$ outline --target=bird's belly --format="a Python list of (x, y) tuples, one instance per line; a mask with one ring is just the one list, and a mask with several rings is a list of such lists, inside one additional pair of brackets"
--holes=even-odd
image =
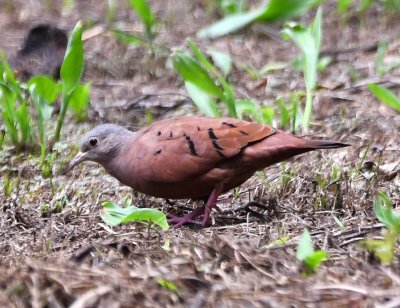
[(223, 192), (225, 192), (240, 185), (253, 175), (254, 172), (237, 173), (235, 170), (230, 170), (214, 168), (214, 169), (204, 175), (178, 182), (170, 183), (151, 181), (139, 181), (137, 189), (141, 192), (156, 197), (171, 199), (207, 199), (213, 190), (220, 185), (223, 185)]

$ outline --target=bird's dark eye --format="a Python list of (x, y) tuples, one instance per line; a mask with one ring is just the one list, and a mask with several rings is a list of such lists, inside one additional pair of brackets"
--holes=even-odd
[(93, 137), (89, 139), (89, 143), (91, 147), (96, 147), (98, 143), (98, 139), (94, 137)]

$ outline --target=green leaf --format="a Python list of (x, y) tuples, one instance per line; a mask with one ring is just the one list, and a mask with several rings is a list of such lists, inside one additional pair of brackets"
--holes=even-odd
[(69, 107), (75, 112), (78, 121), (81, 121), (87, 118), (87, 112), (89, 105), (89, 100), (90, 84), (87, 83), (83, 85), (79, 84), (72, 93), (70, 97)]
[(264, 75), (269, 73), (273, 71), (280, 70), (281, 70), (287, 67), (288, 65), (288, 63), (282, 62), (271, 62), (273, 63), (268, 63), (263, 66), (258, 73), (260, 74), (258, 75)]
[(220, 116), (220, 112), (219, 112), (214, 98), (210, 95), (199, 88), (194, 84), (190, 82), (185, 82), (185, 85), (189, 95), (192, 99), (193, 101), (203, 114), (207, 116), (214, 117), (218, 117)]
[(151, 31), (151, 27), (153, 26), (154, 22), (154, 16), (148, 3), (146, 0), (129, 0), (129, 3), (133, 9), (134, 9), (141, 21), (145, 24), (147, 28)]
[(352, 4), (353, 0), (338, 0), (337, 4), (337, 8), (338, 12), (342, 14), (347, 12), (349, 8), (350, 5)]
[(197, 33), (197, 37), (202, 39), (209, 38), (216, 38), (222, 36), (240, 29), (246, 26), (254, 21), (264, 13), (266, 7), (261, 7), (255, 10), (246, 13), (242, 13), (228, 16), (208, 27), (204, 28)]
[(208, 53), (210, 54), (213, 61), (216, 66), (221, 70), (224, 75), (225, 76), (226, 76), (231, 72), (232, 68), (232, 59), (228, 53), (218, 51), (214, 50), (209, 50)]
[(39, 141), (41, 145), (42, 151), (42, 158), (44, 158), (46, 145), (46, 134), (47, 124), (50, 119), (53, 109), (43, 97), (38, 93), (36, 83), (33, 81), (29, 87), (29, 90), (37, 116), (37, 125), (39, 136)]
[(52, 104), (56, 99), (61, 89), (61, 85), (54, 80), (53, 78), (46, 76), (35, 76), (28, 81), (28, 88), (31, 92), (31, 87), (34, 87), (36, 94), (39, 95), (50, 104)]
[(114, 29), (113, 31), (112, 29), (112, 33), (116, 39), (124, 44), (129, 45), (143, 45), (143, 38), (127, 33), (126, 32)]
[(157, 283), (161, 286), (165, 288), (171, 292), (175, 294), (178, 294), (179, 292), (179, 290), (176, 284), (173, 282), (172, 281), (161, 278), (158, 278), (157, 281)]
[(290, 119), (290, 114), (288, 109), (285, 105), (284, 101), (282, 97), (280, 97), (275, 100), (275, 103), (278, 105), (281, 117), (280, 122), (280, 124), (281, 128), (285, 128), (288, 123), (289, 123)]
[(307, 94), (303, 120), (303, 128), (307, 129), (309, 125), (312, 113), (313, 97), (317, 79), (317, 73), (318, 61), (322, 32), (322, 9), (319, 7), (313, 23), (309, 27), (305, 28), (295, 23), (288, 24), (286, 28), (282, 32), (284, 38), (289, 38), (294, 41), (303, 54), (303, 71)]
[(137, 221), (148, 222), (150, 221), (159, 226), (165, 231), (169, 229), (169, 227), (166, 216), (164, 213), (158, 210), (149, 208), (142, 208), (132, 207), (122, 208), (112, 202), (108, 201), (103, 203), (103, 212), (100, 216), (106, 223), (112, 226), (115, 226), (119, 224), (133, 221)]
[(306, 229), (304, 229), (302, 236), (297, 247), (296, 256), (296, 258), (300, 261), (304, 261), (314, 253), (313, 245), (312, 244), (312, 240), (309, 231)]
[(309, 272), (314, 273), (317, 268), (319, 267), (322, 262), (327, 260), (329, 255), (325, 251), (321, 250), (318, 250), (312, 253), (312, 254), (304, 260), (304, 264), (305, 264), (308, 270), (307, 272), (306, 270), (306, 274)]
[(32, 139), (33, 133), (32, 129), (31, 118), (28, 112), (28, 108), (26, 103), (17, 108), (15, 114), (18, 123), (20, 134), (21, 132), (21, 140), (22, 144), (27, 145)]
[(266, 4), (250, 12), (233, 15), (226, 17), (210, 26), (199, 31), (197, 35), (200, 38), (214, 38), (225, 35), (240, 29), (255, 21), (276, 21), (289, 19), (305, 12), (313, 6), (315, 2), (314, 0), (271, 0)]
[(375, 198), (375, 204), (374, 206), (375, 214), (379, 221), (385, 225), (388, 229), (392, 229), (398, 233), (400, 233), (400, 215), (393, 210), (393, 206), (389, 198), (386, 194), (382, 192), (378, 192)]
[(83, 69), (83, 46), (81, 38), (82, 36), (82, 23), (78, 22), (75, 27), (68, 42), (68, 44), (65, 55), (63, 63), (61, 67), (60, 73), (62, 84), (63, 95), (67, 96), (71, 94), (74, 90), (77, 85), (80, 81), (82, 75)]
[(207, 93), (215, 96), (221, 99), (224, 99), (224, 95), (223, 93), (210, 76), (192, 57), (181, 51), (176, 51), (172, 56), (172, 60), (174, 67), (179, 73), (185, 82), (189, 82), (195, 85), (200, 89)]
[(255, 101), (248, 99), (240, 99), (235, 101), (235, 105), (239, 120), (243, 118), (244, 114), (248, 114), (255, 119), (256, 119), (257, 122), (262, 123), (263, 123), (263, 119), (260, 107)]
[(371, 83), (368, 86), (369, 90), (373, 93), (376, 98), (383, 103), (394, 109), (398, 112), (400, 112), (400, 99), (391, 91), (390, 90), (375, 84)]
[(382, 240), (368, 239), (360, 242), (359, 246), (362, 250), (366, 250), (372, 253), (379, 258), (382, 264), (387, 265), (392, 263), (394, 259), (396, 246), (397, 234), (392, 230), (388, 230), (384, 235)]
[(1, 113), (4, 124), (8, 135), (15, 146), (18, 145), (19, 140), (18, 136), (18, 132), (16, 116), (16, 95), (5, 82), (0, 82), (0, 95)]
[(281, 21), (290, 19), (296, 16), (301, 15), (309, 10), (317, 2), (314, 0), (270, 0), (264, 13), (260, 17), (261, 20), (266, 21)]
[(264, 107), (262, 108), (262, 112), (263, 122), (261, 123), (265, 123), (269, 125), (272, 125), (275, 113), (273, 109), (268, 107)]

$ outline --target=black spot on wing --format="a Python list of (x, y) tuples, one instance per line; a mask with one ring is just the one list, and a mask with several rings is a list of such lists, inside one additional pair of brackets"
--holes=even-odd
[(173, 132), (171, 130), (170, 133), (169, 137), (172, 138), (173, 138)]
[(198, 125), (197, 130), (200, 131), (200, 127)]
[(238, 127), (233, 124), (225, 122), (222, 122), (223, 125), (226, 125), (231, 128), (235, 128)]
[(163, 151), (159, 150), (156, 150), (158, 151), (154, 152), (154, 156), (155, 156), (161, 153)]
[(225, 158), (227, 157), (220, 151), (218, 150), (215, 151), (218, 153), (220, 157)]
[(188, 143), (190, 152), (191, 152), (191, 155), (196, 156), (198, 156), (198, 154), (196, 150), (195, 146), (193, 142), (189, 136), (186, 136), (186, 139)]
[(160, 136), (161, 134), (160, 130), (159, 132), (158, 130), (157, 136)]
[(223, 150), (223, 148), (222, 147), (218, 145), (216, 140), (214, 140), (213, 139), (212, 144), (216, 150)]
[(214, 132), (212, 128), (209, 128), (208, 131), (209, 138), (213, 140), (217, 140), (218, 139)]
[(249, 135), (249, 134), (241, 130), (239, 130), (240, 133), (244, 135)]

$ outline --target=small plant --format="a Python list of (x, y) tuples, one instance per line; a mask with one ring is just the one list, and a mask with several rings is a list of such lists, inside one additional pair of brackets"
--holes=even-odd
[(392, 108), (398, 112), (400, 112), (400, 99), (390, 90), (381, 86), (371, 83), (367, 85), (369, 89), (379, 101), (383, 103)]
[(383, 238), (378, 240), (372, 239), (368, 239), (360, 242), (360, 249), (368, 251), (374, 254), (379, 259), (382, 264), (390, 264), (394, 260), (395, 250), (397, 246), (396, 244), (400, 233), (400, 215), (393, 210), (393, 205), (389, 198), (386, 194), (382, 192), (378, 192), (375, 199), (375, 203), (374, 208), (376, 217), (380, 222), (384, 224), (387, 229), (384, 231)]
[(216, 38), (241, 29), (253, 22), (270, 22), (286, 20), (302, 14), (309, 10), (315, 4), (315, 0), (271, 0), (267, 3), (254, 10), (247, 12), (230, 15), (215, 23), (214, 24), (199, 31), (197, 35), (200, 38)]
[(166, 289), (172, 293), (177, 294), (179, 294), (179, 289), (178, 287), (173, 281), (164, 279), (162, 278), (158, 278), (157, 280), (157, 284)]
[(217, 0), (216, 2), (220, 10), (223, 14), (224, 16), (236, 14), (243, 13), (245, 9), (245, 0)]
[(190, 96), (201, 112), (208, 116), (218, 117), (224, 114), (224, 108), (219, 107), (218, 101), (223, 103), (229, 116), (236, 118), (243, 118), (244, 114), (248, 114), (259, 122), (272, 124), (273, 112), (270, 107), (260, 107), (260, 105), (251, 99), (236, 99), (233, 86), (227, 81), (225, 77), (230, 71), (231, 60), (229, 56), (220, 52), (210, 51), (211, 57), (214, 59), (215, 67), (193, 42), (189, 41), (188, 45), (193, 53), (194, 57), (187, 53), (179, 50), (174, 52), (172, 56), (172, 60), (174, 67), (181, 76), (185, 83), (186, 88)]
[(130, 205), (131, 202), (129, 200), (125, 200), (126, 207), (120, 207), (116, 204), (110, 201), (105, 202), (101, 205), (103, 205), (103, 211), (101, 215), (100, 215), (104, 222), (111, 226), (115, 226), (120, 224), (134, 221), (139, 222), (150, 222), (155, 224), (161, 227), (165, 231), (169, 229), (169, 227), (166, 216), (164, 213), (158, 210), (149, 208), (138, 208)]
[(322, 262), (327, 260), (329, 256), (326, 251), (320, 250), (314, 250), (311, 237), (309, 231), (305, 228), (297, 248), (296, 254), (296, 258), (302, 263), (303, 267), (303, 273), (307, 276), (311, 275), (316, 271)]
[(111, 33), (112, 32), (115, 38), (124, 44), (129, 45), (136, 45), (148, 47), (153, 50), (153, 41), (156, 36), (155, 28), (156, 20), (154, 15), (147, 1), (145, 0), (128, 0), (129, 4), (133, 10), (137, 15), (144, 26), (144, 35), (134, 35), (125, 31), (120, 30), (116, 29), (112, 29)]
[(304, 27), (297, 23), (288, 23), (285, 29), (282, 31), (284, 38), (293, 40), (295, 43), (303, 53), (302, 64), (304, 79), (306, 87), (306, 102), (302, 124), (303, 129), (307, 130), (311, 119), (314, 94), (317, 82), (317, 76), (318, 62), (322, 33), (322, 9), (319, 8), (315, 17), (314, 22), (307, 27)]
[[(26, 150), (33, 151), (40, 149), (41, 165), (45, 162), (46, 156), (52, 149), (55, 142), (59, 141), (62, 127), (67, 110), (70, 109), (74, 111), (78, 120), (84, 119), (88, 108), (89, 98), (89, 84), (83, 85), (80, 82), (83, 70), (83, 48), (81, 39), (82, 31), (82, 24), (78, 22), (71, 35), (61, 69), (61, 81), (59, 82), (47, 76), (36, 76), (32, 78), (25, 84), (19, 82), (14, 76), (3, 55), (0, 64), (0, 104), (1, 114), (6, 130), (6, 135), (13, 145), (17, 152)], [(49, 140), (50, 121), (53, 109), (52, 105), (61, 92), (62, 98), (61, 110), (58, 116), (53, 139)], [(51, 170), (45, 168), (46, 177)]]

